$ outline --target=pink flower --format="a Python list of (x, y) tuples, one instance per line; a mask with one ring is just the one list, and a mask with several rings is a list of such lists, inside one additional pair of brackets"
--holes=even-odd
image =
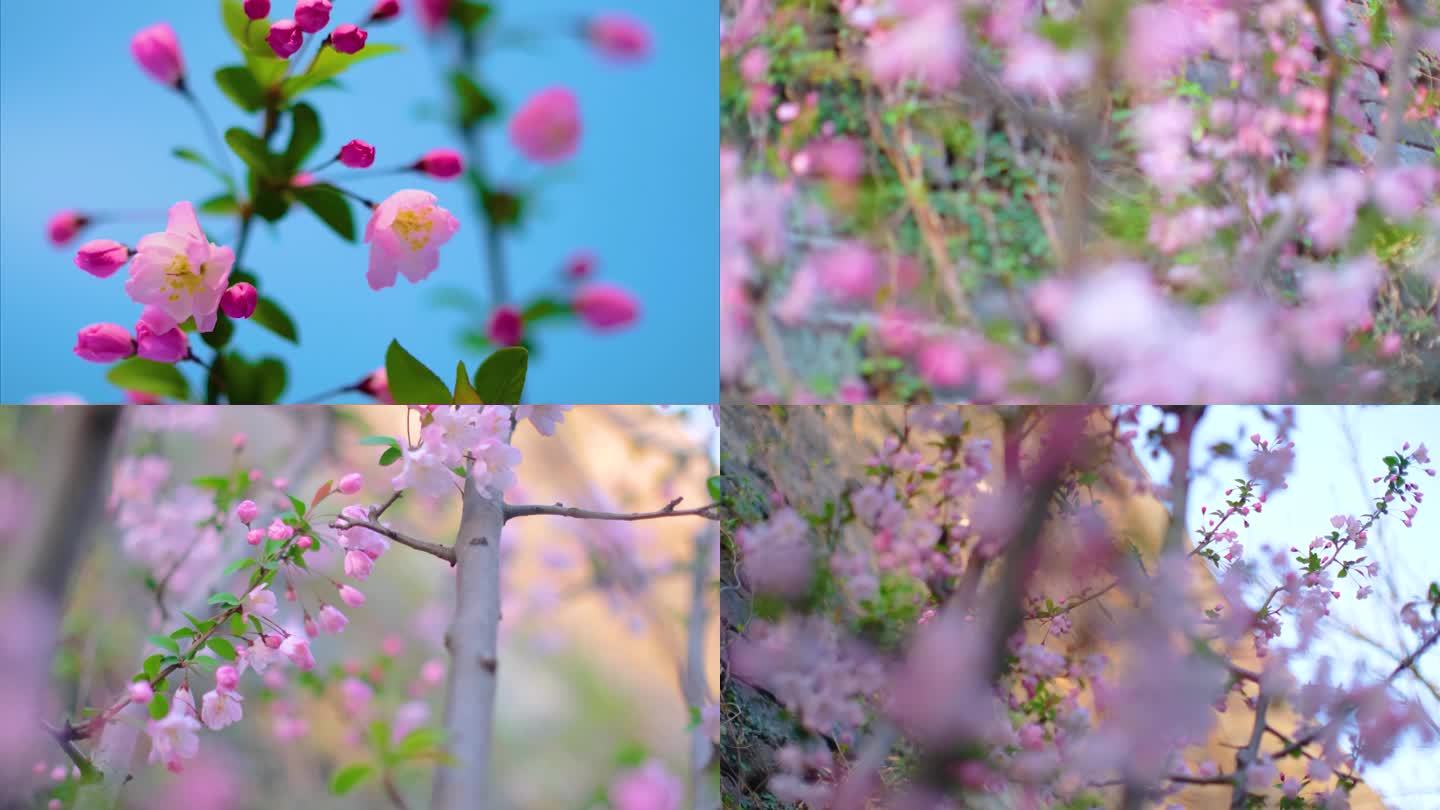
[(351, 495), (358, 493), (363, 486), (363, 477), (358, 473), (350, 473), (341, 478), (338, 485), (338, 489), (342, 494)]
[(377, 369), (358, 384), (356, 389), (383, 404), (394, 404), (394, 400), (390, 393), (388, 385), (388, 376), (386, 371), (383, 367)]
[(528, 100), (516, 113), (509, 126), (510, 139), (517, 149), (528, 158), (539, 163), (554, 163), (570, 157), (576, 150), (582, 128), (576, 98), (570, 90), (562, 87), (552, 87), (539, 92)]
[(135, 344), (127, 330), (117, 324), (109, 323), (100, 323), (87, 326), (78, 331), (76, 344), (73, 350), (74, 354), (90, 362), (107, 363), (126, 358), (135, 353)]
[(182, 760), (197, 756), (199, 739), (196, 733), (201, 727), (200, 722), (194, 718), (188, 691), (178, 690), (167, 715), (159, 720), (149, 720), (145, 728), (151, 739), (150, 762), (163, 762), (169, 771), (178, 772), (183, 768)]
[(79, 232), (89, 221), (88, 217), (71, 210), (63, 210), (52, 216), (47, 224), (47, 235), (52, 244), (56, 246), (62, 246), (75, 238)]
[(418, 0), (416, 8), (423, 28), (429, 33), (433, 33), (445, 23), (450, 12), (451, 0)]
[(155, 307), (163, 317), (151, 321), (151, 327), (157, 331), (170, 328), (192, 317), (199, 332), (210, 332), (214, 327), (221, 297), (226, 287), (234, 259), (232, 250), (208, 242), (200, 228), (193, 206), (188, 202), (180, 202), (171, 207), (166, 231), (148, 235), (141, 239), (125, 286), (127, 294), (138, 303)]
[(258, 305), (258, 292), (254, 286), (246, 282), (240, 282), (229, 287), (221, 297), (220, 308), (228, 317), (236, 319), (247, 319), (253, 315)]
[(299, 635), (291, 634), (282, 641), (279, 648), (279, 652), (286, 657), (301, 670), (311, 670), (316, 664), (307, 641)]
[(844, 302), (863, 303), (870, 301), (878, 291), (880, 282), (880, 272), (879, 263), (874, 253), (864, 244), (852, 241), (844, 243), (827, 251), (816, 258), (819, 280), (827, 293), (837, 300)]
[(131, 44), (132, 55), (147, 74), (160, 83), (178, 87), (183, 81), (184, 65), (177, 38), (172, 28), (167, 23), (159, 23), (141, 30), (133, 38)]
[(260, 585), (250, 591), (244, 598), (243, 612), (264, 617), (274, 616), (278, 610), (278, 601), (274, 592), (269, 590), (267, 585)]
[(376, 22), (390, 19), (398, 15), (400, 11), (400, 5), (398, 0), (378, 0), (370, 12), (367, 18), (367, 22)]
[(487, 333), (491, 341), (502, 346), (513, 346), (520, 342), (523, 329), (523, 320), (520, 311), (515, 307), (506, 305), (498, 307), (493, 311), (487, 329)]
[(342, 632), (348, 623), (348, 618), (332, 605), (323, 605), (318, 614), (317, 619), (320, 629), (327, 633), (336, 634)]
[(647, 28), (639, 21), (626, 15), (615, 13), (607, 13), (591, 18), (586, 28), (586, 36), (598, 52), (616, 62), (637, 61), (647, 56), (650, 48), (650, 37)]
[(241, 704), (243, 697), (232, 691), (217, 690), (206, 692), (202, 699), (201, 718), (205, 725), (214, 730), (219, 730), (239, 721), (243, 713)]
[(625, 327), (637, 319), (639, 312), (639, 305), (633, 296), (621, 288), (605, 284), (592, 284), (584, 286), (576, 293), (572, 302), (576, 311), (587, 324), (600, 331), (611, 331)]
[(253, 500), (244, 500), (236, 506), (236, 518), (243, 524), (248, 526), (258, 515), (259, 509)]
[(331, 44), (337, 52), (345, 54), (355, 54), (363, 49), (368, 36), (367, 32), (352, 24), (345, 24), (337, 27), (331, 34)]
[(248, 531), (246, 536), (248, 545), (257, 546), (264, 540), (264, 532), (259, 529), (253, 529)]
[(361, 581), (367, 580), (373, 570), (373, 559), (362, 551), (352, 550), (346, 553), (343, 564), (346, 575)]
[(917, 368), (920, 375), (928, 384), (935, 388), (954, 388), (965, 383), (970, 373), (970, 364), (967, 350), (959, 341), (952, 339), (941, 339), (929, 343), (920, 353), (917, 359)]
[(149, 703), (153, 697), (153, 690), (150, 684), (144, 681), (139, 681), (131, 684), (128, 690), (130, 700), (136, 704), (145, 705)]
[(437, 148), (426, 153), (414, 164), (413, 168), (438, 179), (450, 179), (459, 175), (463, 172), (464, 168), (462, 156), (453, 149)]
[[(151, 308), (147, 308), (146, 313), (136, 324), (137, 355), (145, 359), (165, 363), (177, 363), (189, 356), (188, 335), (178, 327), (171, 326), (163, 331), (158, 331), (152, 327), (150, 322), (147, 318), (151, 312)], [(159, 320), (166, 321), (166, 317), (162, 313)]]
[(266, 40), (276, 55), (282, 59), (287, 59), (299, 50), (303, 44), (303, 34), (296, 21), (287, 19), (273, 22), (266, 36)]
[(438, 248), (452, 237), (459, 227), (459, 222), (449, 211), (436, 205), (436, 197), (428, 192), (416, 190), (402, 190), (393, 194), (374, 209), (365, 231), (365, 241), (371, 244), (370, 263), (366, 278), (372, 290), (377, 290), (394, 285), (398, 271), (414, 284), (423, 281), (439, 264)]
[(621, 773), (610, 785), (607, 796), (613, 810), (680, 810), (684, 789), (679, 779), (670, 774), (660, 762), (652, 760), (641, 767)]
[(517, 405), (514, 414), (517, 421), (528, 419), (539, 433), (545, 436), (553, 436), (557, 427), (563, 422), (565, 413), (569, 410), (571, 406), (559, 405)]
[(1430, 166), (1419, 165), (1393, 168), (1378, 172), (1374, 179), (1373, 197), (1376, 204), (1388, 218), (1400, 220), (1407, 219), (1419, 212), (1426, 202), (1435, 198), (1437, 187), (1440, 183), (1440, 171)]
[(129, 260), (130, 254), (127, 246), (112, 240), (93, 240), (82, 245), (75, 257), (77, 267), (99, 278), (107, 278), (112, 275)]
[(239, 674), (234, 666), (226, 664), (219, 667), (216, 671), (216, 680), (217, 688), (223, 691), (232, 691), (238, 686)]
[(248, 19), (253, 20), (260, 20), (266, 18), (270, 12), (271, 3), (270, 0), (244, 0), (243, 5), (243, 9)]
[(339, 162), (350, 168), (368, 168), (374, 163), (376, 151), (374, 147), (366, 142), (356, 139), (342, 146), (338, 155)]
[(915, 79), (935, 90), (944, 90), (958, 82), (968, 56), (968, 44), (955, 4), (946, 0), (902, 0), (895, 4), (899, 13), (899, 22), (887, 31), (877, 31), (871, 35), (867, 55), (867, 63), (874, 79), (882, 84), (897, 84), (907, 79)]
[(301, 31), (310, 34), (316, 33), (323, 29), (329, 22), (332, 6), (331, 0), (298, 0), (295, 9), (295, 20)]
[(362, 592), (348, 585), (341, 584), (338, 589), (340, 597), (346, 604), (352, 607), (359, 607), (365, 603), (365, 597)]
[(1317, 248), (1323, 251), (1335, 249), (1344, 243), (1356, 223), (1357, 213), (1366, 196), (1367, 188), (1363, 176), (1355, 169), (1339, 169), (1327, 174), (1310, 178), (1302, 185), (1297, 194), (1299, 203), (1308, 215), (1305, 231)]

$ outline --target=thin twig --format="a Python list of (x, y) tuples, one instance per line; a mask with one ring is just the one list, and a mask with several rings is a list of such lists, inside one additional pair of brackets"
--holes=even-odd
[(353, 528), (364, 528), (382, 535), (400, 544), (429, 554), (445, 561), (453, 566), (455, 562), (455, 554), (452, 547), (418, 539), (379, 524), (370, 520), (354, 520), (341, 515), (329, 524), (331, 528), (342, 530)]
[(718, 504), (710, 504), (700, 508), (680, 510), (675, 508), (684, 498), (677, 497), (661, 509), (650, 512), (618, 513), (597, 511), (565, 506), (558, 502), (553, 505), (505, 505), (504, 510), (506, 520), (517, 517), (540, 515), (562, 516), (581, 519), (631, 521), (680, 516), (698, 516), (713, 520), (718, 520)]

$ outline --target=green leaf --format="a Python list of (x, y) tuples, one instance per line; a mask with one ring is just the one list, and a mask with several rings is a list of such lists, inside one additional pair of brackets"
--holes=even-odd
[(528, 351), (522, 347), (509, 347), (493, 352), (476, 371), (474, 388), (485, 404), (518, 404), (523, 394), (528, 365)]
[(223, 313), (219, 313), (214, 328), (209, 332), (200, 335), (205, 344), (215, 349), (221, 349), (228, 344), (234, 333), (234, 325), (230, 318)]
[(278, 175), (276, 161), (269, 151), (265, 142), (256, 135), (238, 127), (233, 127), (225, 131), (224, 139), (231, 150), (257, 174), (262, 177), (274, 177)]
[(168, 714), (170, 706), (170, 700), (167, 694), (161, 693), (157, 693), (153, 695), (148, 706), (148, 711), (151, 718), (158, 720), (163, 718)]
[(288, 169), (290, 174), (296, 173), (321, 140), (321, 129), (318, 116), (311, 106), (302, 103), (295, 105), (292, 111), (292, 129), (289, 142), (283, 157), (284, 164)]
[(178, 147), (172, 150), (172, 155), (181, 160), (203, 168), (233, 192), (234, 188), (234, 180), (214, 165), (206, 158), (194, 150), (182, 147)]
[(258, 299), (256, 308), (249, 320), (254, 323), (289, 341), (299, 345), (297, 328), (289, 315), (272, 299), (263, 296)]
[(397, 341), (393, 339), (386, 353), (385, 363), (390, 391), (395, 404), (448, 404), (453, 400), (449, 390), (437, 375), (402, 347)]
[(195, 631), (189, 627), (181, 627), (170, 634), (170, 638), (177, 640), (193, 637), (195, 635)]
[(245, 112), (254, 112), (260, 110), (265, 106), (265, 93), (249, 69), (242, 66), (228, 66), (215, 71), (215, 81), (220, 90)]
[(467, 30), (471, 30), (485, 23), (490, 17), (492, 13), (492, 4), (485, 2), (474, 2), (470, 0), (456, 0), (450, 7), (449, 16), (457, 24)]
[(494, 101), (465, 71), (453, 71), (450, 78), (456, 101), (458, 121), (461, 127), (466, 130), (493, 116), (498, 110)]
[(397, 439), (389, 436), (371, 435), (361, 439), (357, 442), (363, 446), (381, 446), (398, 447), (399, 443)]
[(322, 185), (296, 187), (291, 191), (297, 199), (340, 236), (347, 241), (355, 242), (355, 227), (349, 203), (334, 187)]
[(454, 404), (485, 404), (473, 387), (468, 378), (468, 373), (462, 360), (457, 365), (454, 399)]
[(234, 661), (237, 657), (237, 653), (232, 643), (226, 639), (220, 638), (212, 638), (207, 643), (207, 647), (224, 659), (228, 661)]
[(399, 447), (390, 447), (381, 456), (378, 461), (380, 466), (390, 466), (401, 458), (402, 452)]
[(304, 501), (293, 495), (286, 494), (297, 518), (302, 517), (307, 511), (307, 507)]
[(555, 319), (572, 317), (575, 313), (573, 306), (568, 302), (559, 299), (548, 297), (541, 297), (532, 301), (522, 312), (522, 321), (527, 324), (548, 319)]
[(238, 202), (232, 193), (226, 193), (207, 198), (196, 207), (199, 213), (221, 215), (232, 214), (238, 212)]
[(500, 226), (517, 224), (522, 218), (524, 211), (524, 202), (523, 198), (511, 192), (503, 190), (487, 190), (483, 192), (482, 203), (483, 207), (491, 221)]
[(295, 76), (285, 79), (282, 86), (282, 93), (287, 98), (293, 98), (329, 79), (336, 77), (357, 63), (400, 51), (400, 46), (379, 43), (373, 44), (367, 43), (364, 49), (354, 54), (342, 54), (331, 48), (322, 49), (314, 64), (303, 75)]
[(707, 490), (713, 502), (721, 502), (723, 493), (723, 476), (717, 475), (707, 479)]
[(410, 732), (394, 748), (392, 754), (398, 759), (408, 759), (419, 755), (428, 753), (442, 745), (445, 736), (443, 730), (432, 727), (422, 727)]
[(136, 357), (123, 360), (111, 367), (106, 376), (106, 380), (123, 389), (145, 393), (185, 402), (189, 397), (189, 390), (187, 381), (174, 364), (161, 363)]
[(287, 372), (284, 363), (277, 358), (268, 356), (253, 363), (236, 352), (230, 352), (221, 359), (220, 373), (223, 380), (226, 399), (232, 404), (274, 404), (286, 388)]
[(157, 677), (162, 665), (161, 663), (165, 655), (157, 653), (146, 658), (142, 664), (142, 670), (147, 680), (153, 680)]
[(345, 767), (336, 772), (332, 778), (330, 788), (332, 793), (336, 795), (344, 795), (374, 774), (375, 768), (368, 764), (353, 764)]
[(255, 559), (246, 557), (232, 562), (223, 569), (222, 575), (226, 576), (248, 568), (255, 564)]
[(239, 600), (234, 593), (227, 592), (219, 592), (208, 598), (207, 604), (214, 605), (234, 606), (239, 604)]
[(179, 653), (179, 645), (175, 640), (167, 636), (161, 635), (152, 635), (147, 637), (147, 641), (155, 646), (173, 653)]
[(251, 193), (252, 207), (256, 215), (269, 222), (277, 222), (288, 212), (290, 205), (289, 199), (277, 189), (259, 183), (259, 175), (252, 171)]

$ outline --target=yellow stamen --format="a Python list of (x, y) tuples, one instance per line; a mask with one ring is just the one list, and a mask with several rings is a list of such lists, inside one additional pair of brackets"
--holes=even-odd
[(429, 240), (434, 224), (433, 220), (427, 215), (431, 212), (428, 207), (423, 210), (406, 209), (397, 213), (392, 226), (394, 233), (409, 245), (412, 251), (418, 251), (425, 247)]

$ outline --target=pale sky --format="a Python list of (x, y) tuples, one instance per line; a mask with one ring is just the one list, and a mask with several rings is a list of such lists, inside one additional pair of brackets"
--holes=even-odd
[[(1384, 472), (1383, 457), (1398, 451), (1404, 442), (1426, 443), (1439, 460), (1440, 456), (1440, 408), (1410, 407), (1300, 406), (1291, 438), (1296, 442), (1296, 465), (1287, 490), (1271, 496), (1262, 514), (1250, 516), (1251, 528), (1240, 535), (1248, 557), (1262, 546), (1306, 546), (1316, 536), (1330, 532), (1329, 518), (1336, 514), (1361, 514), (1369, 510), (1370, 494), (1384, 491), (1369, 479)], [(1399, 604), (1423, 596), (1429, 582), (1440, 579), (1439, 519), (1428, 513), (1440, 507), (1440, 477), (1418, 476), (1426, 500), (1409, 530), (1395, 517), (1385, 519), (1366, 550), (1383, 565), (1370, 600), (1354, 600), (1355, 585), (1345, 582), (1339, 589), (1344, 595), (1327, 619), (1326, 642), (1316, 649), (1336, 658), (1335, 673), (1348, 674), (1362, 666), (1372, 680), (1392, 672), (1397, 660), (1346, 634), (1345, 627), (1353, 626), (1392, 650), (1413, 648), (1417, 637), (1398, 623)], [(1384, 766), (1364, 766), (1362, 776), (1381, 793), (1390, 807), (1408, 810), (1440, 810), (1440, 744), (1423, 747), (1412, 735)], [(1275, 431), (1252, 405), (1208, 408), (1195, 437), (1192, 464), (1198, 468), (1210, 457), (1209, 446), (1228, 440), (1242, 450), (1241, 459), (1248, 459), (1252, 431), (1273, 439)], [(1220, 462), (1194, 479), (1189, 510), (1191, 528), (1201, 525), (1200, 507), (1221, 503), (1222, 490), (1244, 474), (1243, 462)], [(1440, 722), (1440, 702), (1412, 677), (1401, 676), (1396, 682), (1398, 690), (1423, 702), (1432, 720)], [(1142, 446), (1136, 451), (1157, 481), (1168, 481), (1169, 457), (1153, 460)], [(1432, 649), (1419, 663), (1419, 670), (1432, 683), (1440, 683), (1440, 651)], [(1403, 601), (1391, 601), (1388, 582), (1392, 582)], [(1282, 644), (1294, 641), (1282, 635)]]

